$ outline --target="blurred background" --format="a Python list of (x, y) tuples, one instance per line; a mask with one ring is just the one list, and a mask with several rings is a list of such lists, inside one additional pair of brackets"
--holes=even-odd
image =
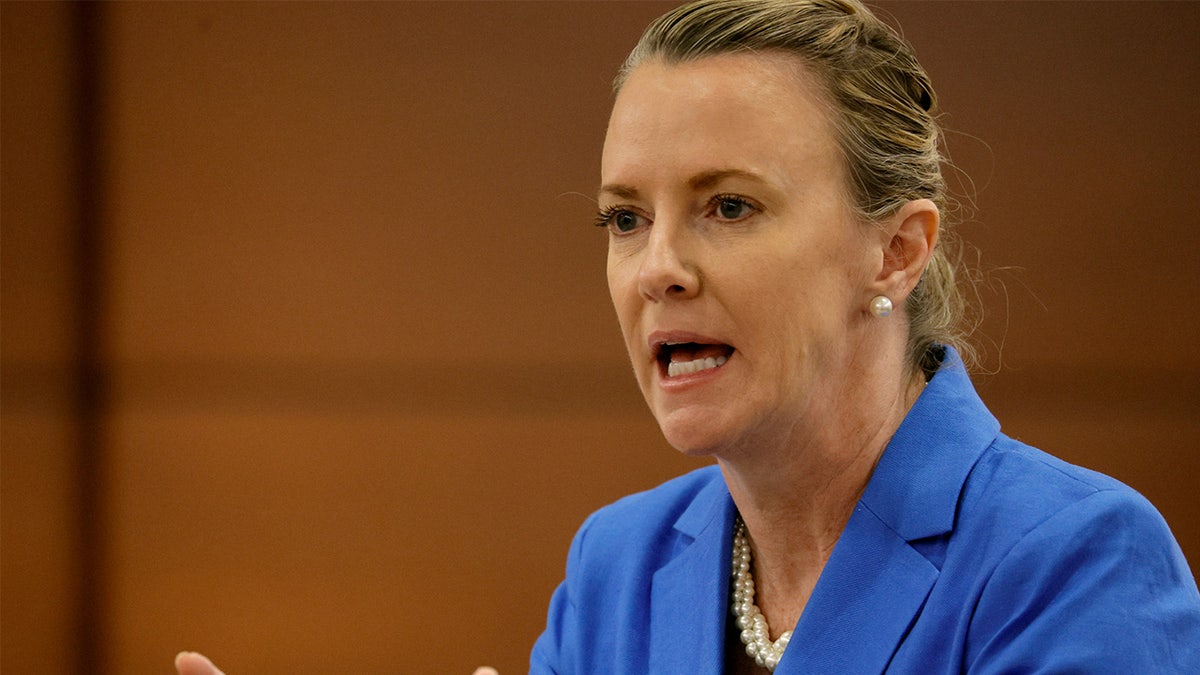
[[(696, 466), (664, 445), (631, 377), (604, 286), (605, 233), (590, 226), (612, 75), (646, 23), (672, 3), (5, 3), (0, 4), (2, 408), (2, 642), (0, 668), (6, 673), (166, 673), (179, 649), (205, 650), (229, 673), (466, 673), (483, 662), (523, 673), (574, 530), (591, 510)], [(978, 254), (985, 319), (977, 339), (984, 356), (977, 383), (1009, 434), (1132, 484), (1161, 508), (1194, 567), (1200, 559), (1200, 349), (1200, 237), (1194, 200), (1199, 195), (1200, 3), (885, 2), (880, 10), (901, 24), (940, 92), (951, 156), (970, 180), (955, 179), (974, 204), (958, 231)]]

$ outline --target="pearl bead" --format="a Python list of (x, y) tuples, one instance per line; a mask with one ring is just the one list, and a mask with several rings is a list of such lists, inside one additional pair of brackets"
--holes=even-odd
[(735, 617), (741, 640), (746, 646), (746, 652), (759, 665), (770, 671), (775, 669), (792, 635), (792, 631), (785, 631), (774, 643), (769, 639), (770, 631), (766, 619), (754, 602), (755, 587), (752, 575), (749, 571), (751, 552), (744, 523), (739, 517), (735, 522), (733, 546), (732, 585), (735, 590), (731, 594), (731, 611)]

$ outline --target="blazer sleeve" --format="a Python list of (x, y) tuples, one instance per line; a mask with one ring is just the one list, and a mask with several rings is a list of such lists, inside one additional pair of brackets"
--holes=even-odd
[(565, 636), (570, 632), (569, 627), (575, 622), (575, 610), (568, 593), (567, 582), (563, 581), (554, 592), (550, 603), (546, 628), (535, 643), (531, 654), (529, 672), (533, 675), (565, 675), (568, 671), (561, 667), (564, 662), (563, 653), (570, 650), (570, 645), (565, 643)]
[(549, 606), (546, 627), (535, 643), (530, 658), (530, 675), (568, 675), (577, 671), (574, 664), (578, 661), (576, 655), (580, 647), (577, 641), (580, 617), (574, 599), (578, 594), (575, 588), (579, 582), (584, 540), (589, 529), (597, 514), (592, 514), (583, 524), (573, 539), (568, 553), (566, 576), (553, 593)]
[(1182, 553), (1161, 515), (1143, 498), (1131, 490), (1100, 490), (1055, 513), (1019, 540), (1001, 560), (982, 592), (969, 627), (966, 671), (976, 673), (1024, 672), (1077, 673), (1200, 673), (1200, 593)]

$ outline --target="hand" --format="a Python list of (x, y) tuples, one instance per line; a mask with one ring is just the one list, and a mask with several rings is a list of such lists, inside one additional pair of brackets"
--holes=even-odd
[(179, 675), (225, 675), (210, 660), (201, 654), (194, 652), (185, 652), (178, 653), (175, 659), (175, 666)]
[[(180, 652), (175, 659), (175, 666), (179, 675), (224, 675), (209, 659), (198, 653), (192, 652)], [(499, 675), (495, 669), (490, 667), (480, 667), (474, 671), (473, 675)]]

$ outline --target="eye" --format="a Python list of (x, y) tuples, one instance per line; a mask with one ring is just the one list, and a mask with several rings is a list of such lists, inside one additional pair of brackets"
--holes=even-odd
[(630, 210), (619, 207), (609, 207), (602, 210), (598, 215), (596, 221), (596, 226), (607, 227), (611, 233), (618, 235), (629, 234), (648, 222), (646, 218)]
[(719, 195), (712, 200), (712, 208), (715, 215), (723, 220), (734, 221), (743, 219), (753, 214), (758, 209), (746, 199), (733, 195)]

